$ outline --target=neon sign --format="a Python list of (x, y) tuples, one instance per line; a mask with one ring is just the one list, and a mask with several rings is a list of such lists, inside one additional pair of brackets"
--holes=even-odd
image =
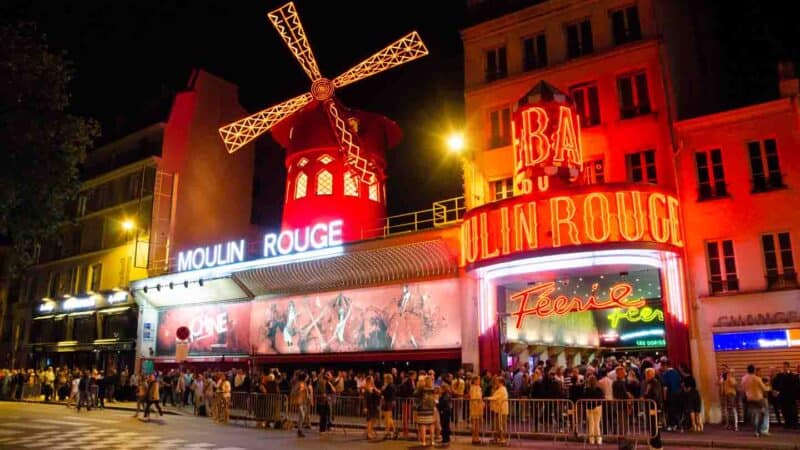
[(219, 335), (228, 331), (228, 319), (227, 312), (222, 312), (213, 317), (209, 316), (194, 317), (192, 320), (189, 328), (191, 332), (191, 341), (194, 342)]
[(618, 328), (620, 320), (625, 320), (629, 322), (641, 322), (664, 321), (664, 314), (662, 310), (646, 306), (641, 309), (637, 307), (630, 307), (625, 310), (617, 309), (611, 312), (608, 316), (611, 328), (615, 329)]
[[(526, 316), (536, 316), (542, 318), (557, 315), (562, 315), (574, 312), (581, 312), (600, 309), (642, 307), (646, 303), (644, 299), (633, 299), (629, 297), (633, 290), (632, 286), (627, 283), (619, 283), (609, 287), (609, 299), (600, 299), (594, 294), (589, 295), (585, 300), (578, 296), (569, 297), (565, 295), (559, 295), (553, 298), (551, 294), (556, 290), (555, 282), (546, 282), (509, 296), (510, 300), (520, 302), (517, 312), (510, 314), (517, 317), (516, 328), (520, 329)], [(528, 302), (531, 298), (535, 298), (533, 306), (528, 307)]]
[(212, 246), (200, 247), (189, 251), (179, 252), (178, 263), (178, 271), (197, 269), (212, 267), (236, 262), (240, 262), (244, 260), (244, 252), (245, 240), (231, 241), (224, 244), (216, 244)]
[(54, 311), (55, 307), (55, 303), (49, 302), (48, 302), (40, 304), (38, 310), (41, 313), (48, 313)]
[(647, 189), (639, 186), (637, 190), (620, 190), (600, 192), (579, 191), (571, 195), (544, 196), (538, 193), (515, 197), (474, 208), (467, 212), (461, 226), (462, 264), (470, 264), (511, 254), (543, 248), (614, 242), (650, 242), (681, 247), (685, 246), (681, 233), (679, 203), (677, 198), (656, 189)]
[(293, 253), (300, 253), (312, 249), (316, 250), (342, 244), (342, 232), (343, 220), (335, 220), (327, 223), (318, 223), (312, 226), (307, 226), (301, 229), (288, 230), (284, 230), (277, 234), (272, 233), (264, 235), (264, 257), (271, 257)]

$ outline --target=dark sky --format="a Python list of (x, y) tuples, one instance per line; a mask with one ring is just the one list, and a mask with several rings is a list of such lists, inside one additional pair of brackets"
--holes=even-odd
[[(266, 18), (266, 12), (283, 4), (284, 0), (198, 0), (194, 1), (124, 0), (4, 0), (0, 6), (0, 21), (26, 19), (35, 21), (53, 49), (64, 50), (75, 65), (76, 74), (73, 84), (73, 111), (101, 120), (105, 141), (165, 118), (171, 96), (184, 86), (192, 66), (202, 68), (240, 85), (240, 100), (246, 109), (255, 111), (309, 90), (309, 81)], [(460, 124), (463, 105), (463, 61), (459, 31), (466, 22), (465, 0), (409, 0), (405, 1), (297, 0), (296, 4), (322, 73), (330, 79), (409, 31), (417, 29), (431, 52), (429, 56), (342, 89), (337, 95), (349, 106), (381, 113), (397, 121), (406, 134), (405, 142), (389, 154), (389, 214), (431, 207), (430, 202), (460, 194), (460, 181), (457, 162), (446, 154), (441, 137)], [(709, 29), (719, 45), (718, 69), (724, 108), (775, 98), (776, 92), (775, 62), (781, 58), (798, 59), (798, 37), (793, 15), (787, 13), (783, 2), (707, 0)], [(282, 150), (263, 136), (256, 147), (268, 165), (274, 165), (277, 174), (264, 189), (274, 193), (273, 204), (280, 205), (282, 193)]]

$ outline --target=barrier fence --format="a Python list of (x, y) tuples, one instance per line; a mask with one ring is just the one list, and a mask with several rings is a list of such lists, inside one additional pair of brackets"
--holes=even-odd
[[(502, 409), (502, 405), (487, 399), (476, 401), (460, 398), (451, 401), (450, 429), (453, 434), (470, 434), (476, 425), (482, 439), (490, 436), (501, 441), (514, 437), (520, 439), (527, 437), (548, 437), (556, 440), (576, 437), (585, 441), (596, 442), (598, 438), (610, 438), (643, 441), (656, 436), (659, 428), (659, 412), (654, 401), (640, 399), (622, 400), (580, 400), (576, 402), (565, 399), (507, 399), (508, 414), (496, 412)], [(229, 413), (232, 420), (260, 423), (278, 423), (284, 428), (295, 428), (301, 417), (299, 407), (283, 394), (256, 394), (233, 392), (229, 402)], [(329, 400), (332, 429), (346, 432), (346, 428), (362, 428), (367, 416), (366, 401), (361, 397), (332, 395)], [(399, 398), (392, 405), (391, 411), (396, 433), (406, 438), (416, 435), (416, 398)], [(308, 403), (304, 426), (310, 427), (318, 415), (318, 402)], [(225, 403), (219, 398), (214, 399), (211, 415), (216, 418), (220, 417), (220, 407)], [(376, 420), (376, 429), (388, 426), (382, 415), (380, 420)], [(441, 427), (437, 413), (435, 414), (437, 434)]]

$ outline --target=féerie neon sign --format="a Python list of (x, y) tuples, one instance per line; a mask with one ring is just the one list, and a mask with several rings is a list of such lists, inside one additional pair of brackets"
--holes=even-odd
[[(578, 296), (569, 297), (565, 295), (550, 296), (556, 289), (556, 282), (546, 282), (527, 289), (510, 296), (510, 300), (520, 302), (518, 311), (510, 315), (517, 317), (516, 328), (520, 329), (526, 316), (536, 316), (542, 318), (558, 315), (563, 315), (574, 312), (582, 312), (599, 309), (643, 307), (647, 303), (641, 298), (637, 299), (629, 298), (634, 289), (627, 283), (619, 283), (609, 287), (609, 299), (600, 299), (593, 293), (585, 299)], [(528, 303), (531, 298), (535, 299), (532, 306), (528, 308)], [(595, 284), (592, 291), (596, 290), (597, 285)]]
[(662, 310), (645, 306), (644, 308), (632, 307), (625, 310), (617, 309), (612, 312), (607, 316), (612, 329), (618, 328), (620, 320), (626, 320), (629, 322), (641, 322), (648, 323), (654, 321), (664, 322), (664, 314)]

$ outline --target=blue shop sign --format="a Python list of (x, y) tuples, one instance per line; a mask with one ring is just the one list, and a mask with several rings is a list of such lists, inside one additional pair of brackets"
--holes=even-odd
[(768, 330), (744, 332), (720, 333), (715, 333), (713, 336), (715, 351), (757, 350), (761, 349), (784, 348), (789, 347), (789, 335), (786, 329)]

